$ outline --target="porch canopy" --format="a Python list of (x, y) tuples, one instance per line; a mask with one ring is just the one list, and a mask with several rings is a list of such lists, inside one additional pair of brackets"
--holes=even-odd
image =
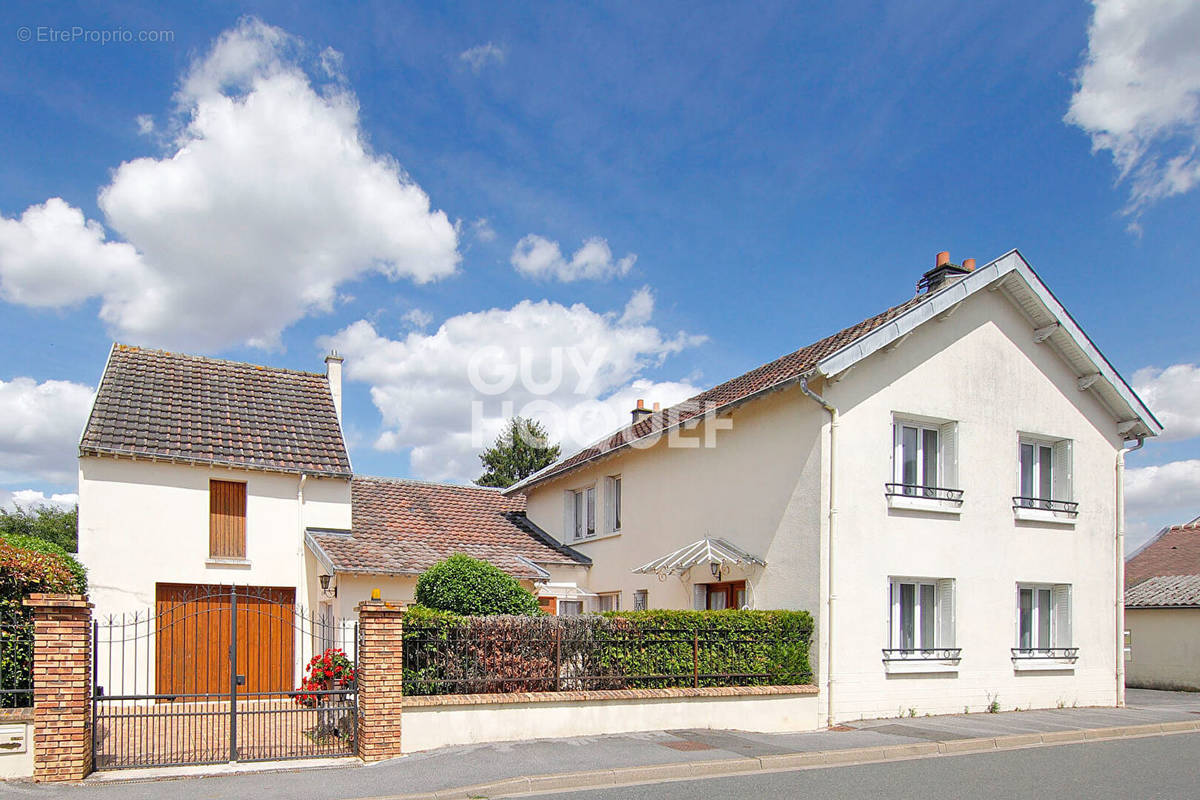
[(632, 570), (637, 574), (648, 574), (652, 573), (663, 575), (684, 573), (696, 566), (703, 564), (716, 564), (723, 568), (734, 566), (766, 566), (765, 561), (742, 550), (723, 538), (704, 538)]

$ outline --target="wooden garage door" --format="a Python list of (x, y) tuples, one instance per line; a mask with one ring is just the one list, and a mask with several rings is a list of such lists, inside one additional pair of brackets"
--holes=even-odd
[(239, 693), (286, 691), (295, 688), (294, 642), (295, 589), (280, 587), (237, 587), (197, 584), (161, 584), (156, 584), (156, 690), (158, 694), (175, 695), (180, 700), (196, 699), (195, 695), (227, 695), (230, 690), (230, 647), (233, 629), (232, 592), (237, 592), (237, 673), (245, 676), (245, 684), (239, 688)]

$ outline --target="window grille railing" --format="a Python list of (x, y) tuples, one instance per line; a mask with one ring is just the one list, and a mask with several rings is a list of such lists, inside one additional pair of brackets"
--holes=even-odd
[(1067, 659), (1074, 660), (1078, 658), (1079, 647), (1052, 647), (1048, 648), (1012, 648), (1012, 659), (1029, 659), (1033, 658), (1052, 659)]
[(1021, 509), (1027, 509), (1044, 510), (1068, 515), (1074, 518), (1078, 513), (1078, 503), (1076, 502), (1024, 496), (1014, 496), (1012, 500), (1014, 510)]
[(963, 502), (963, 490), (950, 488), (898, 483), (885, 483), (885, 496), (924, 498), (943, 500), (959, 504)]
[(21, 708), (33, 706), (33, 655), (34, 637), (32, 620), (19, 611), (2, 610), (0, 614), (0, 708)]
[(884, 661), (938, 660), (936, 661), (960, 660), (962, 648), (944, 648), (922, 648), (918, 649), (886, 648), (882, 650)]

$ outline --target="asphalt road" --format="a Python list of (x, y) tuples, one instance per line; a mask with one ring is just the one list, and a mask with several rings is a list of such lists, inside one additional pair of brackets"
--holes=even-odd
[(853, 767), (827, 768), (540, 795), (544, 798), (577, 798), (581, 800), (691, 800), (695, 798), (781, 798), (802, 797), (832, 800), (865, 798), (895, 800), (955, 800), (959, 798), (996, 799), (1049, 797), (1064, 800), (1117, 798), (1142, 800), (1200, 798), (1200, 734), (1186, 734), (1026, 749), (986, 754), (928, 758)]

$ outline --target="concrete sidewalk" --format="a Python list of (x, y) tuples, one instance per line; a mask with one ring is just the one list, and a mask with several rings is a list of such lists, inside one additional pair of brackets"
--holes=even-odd
[(873, 720), (845, 725), (844, 729), (792, 734), (759, 734), (731, 731), (691, 730), (449, 748), (365, 766), (335, 762), (319, 767), (226, 774), (201, 778), (153, 779), (165, 771), (104, 773), (75, 786), (0, 783), (0, 796), (128, 799), (155, 798), (309, 798), (317, 799), (414, 796), (431, 797), (493, 797), (568, 787), (601, 786), (922, 757), (1122, 737), (1200, 730), (1200, 694), (1130, 691), (1126, 709), (1070, 709)]

